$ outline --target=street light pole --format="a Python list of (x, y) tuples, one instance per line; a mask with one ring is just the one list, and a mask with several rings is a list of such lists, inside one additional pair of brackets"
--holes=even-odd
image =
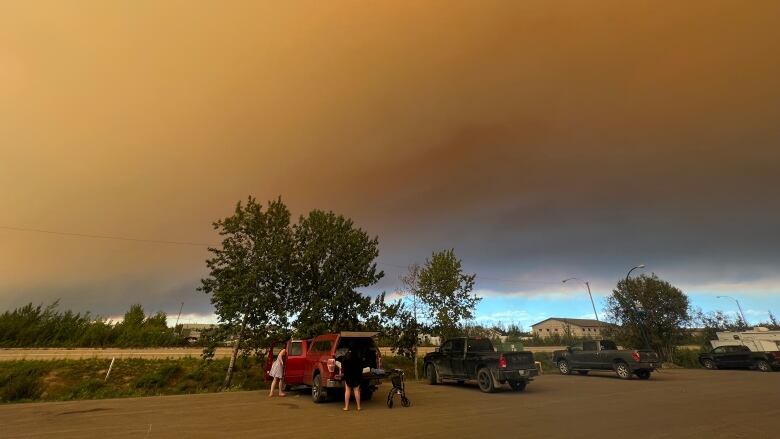
[(594, 300), (593, 301), (591, 290), (588, 281), (583, 281), (582, 279), (576, 278), (572, 278), (564, 279), (561, 283), (565, 283), (570, 280), (576, 280), (582, 282), (586, 285), (587, 289), (593, 309), (595, 317), (597, 321), (600, 321), (597, 313)]
[[(631, 273), (636, 269), (641, 268), (645, 268), (645, 264), (640, 264), (630, 269), (627, 274), (625, 279), (625, 283), (626, 293), (629, 293), (630, 298), (629, 278)], [(639, 326), (640, 332), (645, 342), (646, 349), (650, 349), (649, 342), (644, 328), (644, 324), (637, 319), (637, 322)], [(636, 301), (633, 306), (634, 313), (636, 317), (640, 317), (638, 311)]]
[(737, 305), (741, 316), (744, 323), (747, 325), (748, 323), (745, 317), (742, 309), (740, 304), (738, 300), (730, 296), (715, 296), (718, 298), (728, 298), (734, 301)]

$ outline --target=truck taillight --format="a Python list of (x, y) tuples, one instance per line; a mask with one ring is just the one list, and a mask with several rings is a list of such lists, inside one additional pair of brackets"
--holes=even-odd
[(638, 351), (634, 351), (631, 353), (631, 357), (637, 362), (640, 362), (640, 355)]
[(327, 360), (327, 368), (330, 373), (333, 373), (335, 370), (335, 359), (331, 358)]
[(499, 368), (506, 368), (507, 366), (507, 362), (505, 357), (501, 356), (498, 361)]

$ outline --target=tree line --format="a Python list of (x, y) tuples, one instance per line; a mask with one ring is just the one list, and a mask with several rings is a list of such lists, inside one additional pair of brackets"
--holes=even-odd
[(174, 328), (168, 328), (166, 314), (162, 312), (146, 315), (141, 305), (134, 305), (125, 313), (123, 321), (116, 323), (88, 313), (76, 313), (70, 310), (64, 311), (60, 310), (58, 300), (47, 306), (31, 304), (0, 314), (0, 347), (8, 348), (21, 347), (91, 347), (95, 348), (114, 347), (152, 347), (181, 345), (185, 342), (178, 336)]

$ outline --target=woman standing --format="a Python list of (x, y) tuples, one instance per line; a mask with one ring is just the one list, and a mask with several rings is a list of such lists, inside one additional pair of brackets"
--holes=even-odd
[(278, 384), (278, 396), (283, 397), (287, 395), (283, 392), (284, 384), (283, 380), (284, 374), (284, 363), (287, 352), (284, 347), (278, 354), (276, 359), (272, 365), (271, 369), (269, 374), (273, 379), (268, 397), (272, 397), (275, 388)]
[(363, 368), (362, 363), (358, 355), (351, 350), (349, 350), (346, 355), (342, 367), (343, 377), (345, 388), (345, 402), (343, 410), (348, 412), (351, 394), (354, 393), (358, 412), (361, 410), (361, 402), (360, 398), (361, 392), (362, 370)]

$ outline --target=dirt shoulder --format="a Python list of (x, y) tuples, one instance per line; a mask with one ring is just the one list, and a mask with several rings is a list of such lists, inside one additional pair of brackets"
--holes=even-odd
[(743, 371), (667, 370), (658, 373), (649, 381), (616, 379), (611, 373), (577, 376), (543, 375), (530, 384), (526, 392), (516, 393), (505, 390), (496, 394), (482, 394), (474, 386), (409, 384), (408, 393), (414, 405), (410, 408), (387, 409), (383, 400), (388, 388), (385, 384), (362, 412), (341, 412), (339, 402), (314, 405), (306, 393), (294, 393), (288, 398), (268, 398), (263, 392), (245, 392), (53, 403), (40, 403), (0, 406), (0, 426), (3, 438), (44, 437), (189, 437), (312, 437), (343, 436), (347, 431), (370, 432), (370, 437), (531, 437), (602, 437), (605, 432), (623, 432), (632, 438), (727, 437), (773, 438), (780, 409), (776, 399), (780, 393), (780, 374)]

